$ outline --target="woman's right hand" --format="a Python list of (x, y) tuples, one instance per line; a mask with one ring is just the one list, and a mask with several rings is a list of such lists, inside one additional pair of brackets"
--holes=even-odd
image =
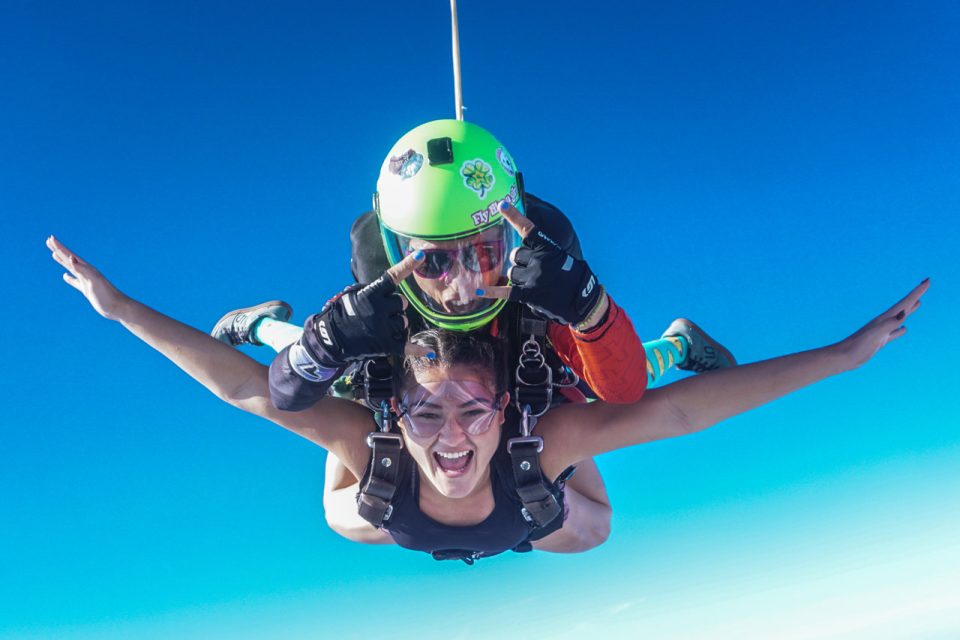
[(109, 319), (117, 319), (117, 314), (122, 305), (128, 298), (114, 287), (97, 269), (79, 257), (54, 237), (50, 236), (46, 241), (46, 245), (51, 251), (53, 259), (67, 270), (63, 275), (64, 281), (82, 293), (87, 299), (95, 310), (102, 316)]

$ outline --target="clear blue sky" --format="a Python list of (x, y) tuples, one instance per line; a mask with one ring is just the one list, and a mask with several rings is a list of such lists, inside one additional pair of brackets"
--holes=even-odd
[(928, 275), (934, 284), (907, 335), (859, 371), (837, 377), (705, 433), (608, 455), (599, 460), (615, 509), (613, 537), (603, 548), (577, 556), (506, 554), (470, 568), (398, 549), (354, 545), (326, 530), (321, 509), (323, 451), (223, 404), (117, 325), (99, 318), (61, 278), (42, 243), (53, 232), (136, 298), (204, 330), (226, 310), (273, 297), (288, 299), (301, 319), (349, 280), (347, 225), (369, 202), (382, 157), (400, 134), (424, 121), (453, 115), (448, 4), (443, 1), (349, 3), (157, 2), (43, 3), (13, 0), (0, 8), (0, 203), (7, 399), (0, 410), (0, 638), (161, 638), (358, 637), (391, 625), (397, 637), (476, 638), (492, 634), (682, 638), (953, 638), (960, 635), (960, 423), (956, 336), (960, 191), (960, 7), (954, 2), (638, 2), (460, 2), (466, 117), (494, 131), (512, 151), (531, 191), (557, 204), (573, 219), (592, 267), (648, 339), (679, 314), (696, 319), (748, 361), (840, 340)]

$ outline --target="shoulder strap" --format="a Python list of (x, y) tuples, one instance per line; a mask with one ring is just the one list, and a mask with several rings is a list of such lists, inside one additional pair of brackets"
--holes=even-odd
[(401, 466), (400, 455), (403, 445), (401, 436), (391, 430), (396, 417), (389, 406), (388, 400), (384, 400), (375, 414), (375, 418), (381, 430), (368, 434), (366, 441), (371, 450), (371, 456), (366, 476), (357, 495), (358, 515), (379, 529), (392, 515), (392, 501), (396, 493), (398, 474)]
[(511, 408), (508, 420), (504, 425), (503, 434), (494, 461), (496, 472), (504, 488), (514, 495), (514, 502), (519, 501), (520, 512), (529, 527), (530, 536), (556, 522), (555, 518), (562, 510), (554, 486), (543, 475), (540, 464), (539, 455), (543, 448), (543, 438), (530, 435), (530, 424), (537, 419), (528, 414), (526, 427), (523, 423), (523, 417), (513, 413)]
[(533, 526), (535, 530), (546, 526), (562, 513), (562, 509), (544, 476), (540, 466), (539, 455), (543, 448), (542, 437), (530, 435), (536, 419), (530, 412), (530, 406), (525, 405), (521, 419), (521, 432), (519, 436), (508, 439), (506, 445), (516, 490), (522, 504), (521, 511), (524, 518)]

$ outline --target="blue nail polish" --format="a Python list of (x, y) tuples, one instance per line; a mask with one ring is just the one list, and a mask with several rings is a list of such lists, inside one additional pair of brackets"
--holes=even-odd
[(510, 205), (506, 200), (504, 200), (499, 203), (499, 211), (504, 212), (508, 210)]
[(437, 357), (435, 352), (431, 351), (425, 354), (425, 357), (430, 360), (433, 360)]
[(480, 288), (478, 288), (477, 290), (476, 288), (475, 294), (478, 296), (482, 296), (485, 294), (485, 290)]
[(424, 251), (422, 250), (417, 250), (414, 254), (414, 259), (419, 260), (423, 259), (424, 255)]

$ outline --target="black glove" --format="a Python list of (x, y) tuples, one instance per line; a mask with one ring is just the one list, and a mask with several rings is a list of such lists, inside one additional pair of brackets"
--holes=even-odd
[(523, 239), (522, 246), (514, 250), (513, 261), (514, 265), (509, 272), (512, 287), (509, 299), (526, 304), (551, 319), (566, 324), (576, 325), (584, 321), (595, 308), (602, 294), (602, 289), (592, 271), (584, 260), (575, 258), (567, 253), (555, 242), (535, 227)]
[(353, 285), (325, 305), (322, 311), (309, 317), (306, 322), (300, 344), (317, 365), (329, 369), (337, 369), (349, 362), (378, 356), (403, 353), (406, 339), (402, 299), (389, 275), (385, 274), (367, 286)]

